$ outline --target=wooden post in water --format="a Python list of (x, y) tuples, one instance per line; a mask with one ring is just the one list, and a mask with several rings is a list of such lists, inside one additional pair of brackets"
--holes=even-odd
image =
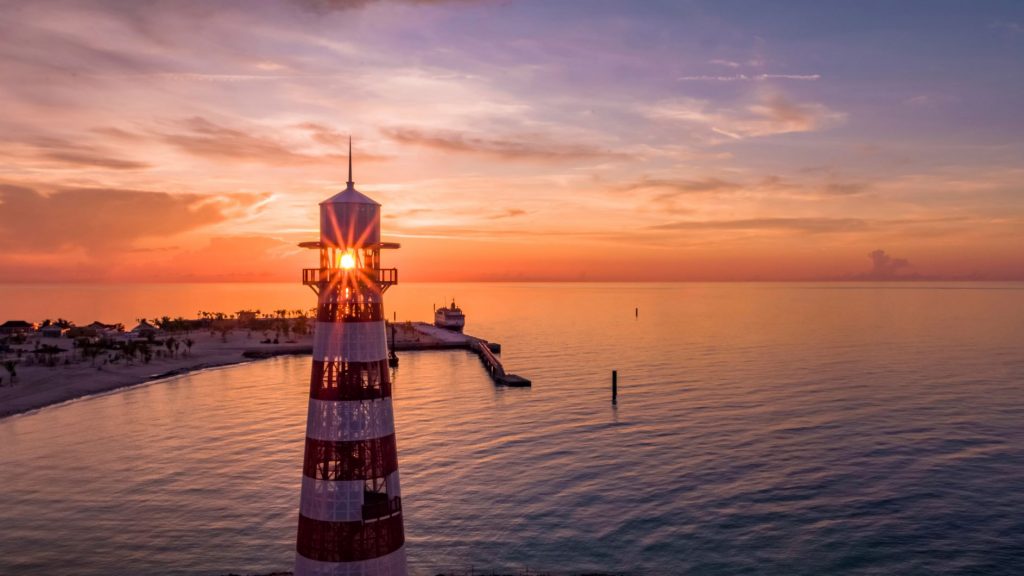
[(617, 403), (617, 370), (612, 370), (612, 403), (615, 404)]

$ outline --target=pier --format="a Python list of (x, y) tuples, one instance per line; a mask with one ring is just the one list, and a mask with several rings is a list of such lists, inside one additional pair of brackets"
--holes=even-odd
[(477, 354), (494, 383), (501, 386), (522, 387), (531, 386), (531, 381), (518, 375), (507, 373), (495, 353), (500, 353), (501, 347), (498, 343), (489, 342), (484, 339), (437, 327), (425, 322), (400, 322), (387, 324), (389, 348), (394, 351), (405, 351), (451, 349), (465, 349)]
[[(386, 322), (386, 330), (388, 347), (392, 352), (435, 350), (452, 350), (459, 349), (471, 351), (478, 356), (495, 385), (514, 387), (527, 387), (532, 385), (530, 380), (520, 376), (506, 372), (500, 359), (495, 355), (501, 351), (501, 345), (481, 338), (437, 327), (425, 322)], [(312, 345), (280, 345), (267, 348), (256, 348), (243, 351), (243, 356), (250, 358), (264, 358), (281, 355), (299, 355), (312, 353)]]
[(527, 379), (517, 375), (506, 373), (501, 362), (496, 357), (493, 352), (489, 343), (479, 339), (475, 339), (470, 348), (477, 353), (485, 367), (496, 384), (515, 387), (524, 387), (531, 386), (531, 382)]

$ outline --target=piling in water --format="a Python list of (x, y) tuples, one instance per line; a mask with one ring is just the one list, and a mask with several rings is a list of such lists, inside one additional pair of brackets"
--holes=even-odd
[(617, 403), (617, 370), (612, 370), (612, 402), (613, 404)]

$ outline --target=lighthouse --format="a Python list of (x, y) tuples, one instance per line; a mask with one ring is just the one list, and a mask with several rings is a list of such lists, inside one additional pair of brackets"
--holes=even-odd
[(299, 246), (319, 250), (319, 268), (303, 269), (303, 283), (311, 287), (318, 296), (294, 573), (298, 576), (339, 576), (406, 575), (406, 562), (392, 395), (382, 297), (387, 288), (397, 283), (397, 270), (381, 268), (380, 250), (400, 247), (380, 240), (380, 204), (357, 191), (352, 180), (351, 140), (349, 142), (349, 178), (345, 189), (320, 204), (320, 237), (318, 242), (306, 242)]

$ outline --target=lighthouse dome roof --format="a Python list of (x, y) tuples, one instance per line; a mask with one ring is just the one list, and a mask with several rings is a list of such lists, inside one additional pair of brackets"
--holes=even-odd
[(321, 206), (331, 204), (366, 204), (380, 206), (380, 204), (367, 196), (357, 191), (354, 187), (353, 183), (350, 182), (347, 188), (333, 196), (320, 203)]

